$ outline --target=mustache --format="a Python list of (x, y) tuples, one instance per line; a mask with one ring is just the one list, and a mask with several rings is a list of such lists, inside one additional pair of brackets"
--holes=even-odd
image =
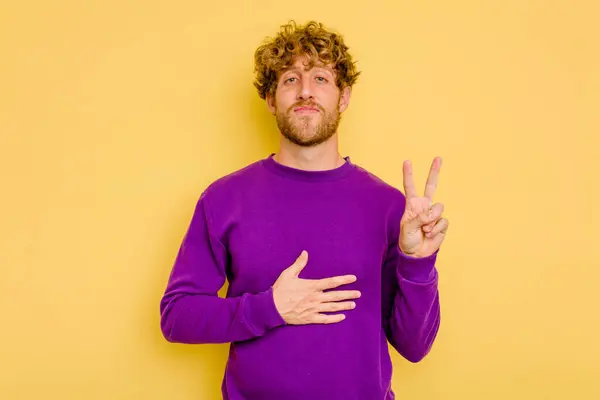
[(296, 103), (289, 108), (289, 111), (293, 110), (294, 108), (301, 107), (308, 107), (315, 108), (321, 111), (321, 112), (325, 112), (324, 111), (323, 107), (316, 103), (312, 102), (300, 102)]

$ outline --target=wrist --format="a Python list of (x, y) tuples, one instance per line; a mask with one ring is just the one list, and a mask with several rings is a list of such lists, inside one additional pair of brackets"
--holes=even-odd
[(286, 324), (276, 306), (273, 288), (272, 287), (263, 292), (253, 295), (253, 304), (247, 317), (251, 320), (256, 321), (260, 321), (262, 326), (258, 329), (265, 330), (271, 329), (284, 324)]
[(276, 311), (281, 319), (287, 323), (286, 317), (287, 311), (285, 305), (280, 298), (279, 294), (279, 290), (277, 286), (278, 285), (273, 285), (270, 290), (271, 290), (273, 300), (273, 304)]
[(399, 272), (402, 277), (408, 280), (418, 282), (428, 282), (435, 278), (436, 272), (435, 265), (439, 249), (433, 253), (428, 255), (421, 255), (413, 253), (411, 254), (406, 254), (399, 248), (400, 257)]

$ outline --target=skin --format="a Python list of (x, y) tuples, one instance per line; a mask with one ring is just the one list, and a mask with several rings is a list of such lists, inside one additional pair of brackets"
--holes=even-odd
[[(276, 162), (294, 168), (313, 171), (333, 169), (342, 165), (345, 161), (340, 153), (337, 129), (341, 115), (348, 108), (351, 92), (349, 87), (340, 88), (336, 85), (335, 72), (330, 65), (316, 65), (312, 69), (307, 68), (306, 58), (298, 57), (292, 65), (279, 76), (275, 93), (266, 97), (267, 106), (276, 119), (281, 134), (279, 148), (274, 157)], [(349, 310), (355, 307), (354, 299), (360, 297), (360, 291), (331, 290), (339, 286), (354, 282), (357, 278), (351, 275), (334, 277), (318, 280), (308, 280), (297, 277), (308, 262), (308, 253), (304, 250), (294, 263), (283, 272), (273, 286), (274, 301), (277, 309), (288, 324), (335, 323), (344, 320), (344, 314), (322, 314), (342, 310)], [(413, 178), (411, 161), (405, 160), (403, 164), (403, 182), (406, 206), (400, 225), (399, 249), (408, 256), (420, 258), (429, 256), (439, 249), (446, 235), (450, 223), (443, 217), (444, 205), (433, 201), (442, 162), (441, 157), (435, 157), (431, 165), (423, 196), (419, 196)]]
[[(275, 160), (285, 165), (306, 170), (322, 170), (331, 169), (342, 165), (344, 161), (338, 150), (338, 136), (337, 131), (339, 119), (348, 106), (351, 93), (349, 86), (341, 90), (335, 83), (335, 73), (330, 66), (317, 65), (311, 69), (306, 69), (306, 58), (298, 58), (293, 65), (279, 76), (275, 96), (267, 95), (266, 101), (271, 113), (275, 115), (281, 134), (279, 150), (275, 155)], [(315, 108), (312, 110), (303, 110), (298, 107), (303, 105), (308, 105)]]

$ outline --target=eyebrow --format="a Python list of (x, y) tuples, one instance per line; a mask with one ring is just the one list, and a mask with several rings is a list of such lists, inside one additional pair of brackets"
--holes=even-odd
[[(319, 69), (326, 71), (331, 74), (334, 75), (335, 73), (333, 69), (325, 65), (319, 64), (315, 64), (312, 68)], [(297, 66), (292, 66), (282, 71), (282, 75), (286, 73), (300, 70), (301, 68)], [(307, 66), (302, 68), (302, 71), (303, 70), (307, 71), (309, 67)]]

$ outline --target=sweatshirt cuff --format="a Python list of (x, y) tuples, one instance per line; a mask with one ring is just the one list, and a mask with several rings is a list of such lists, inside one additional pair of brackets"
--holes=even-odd
[(405, 254), (398, 248), (399, 256), (400, 254), (399, 273), (404, 279), (411, 281), (423, 283), (431, 282), (436, 276), (436, 272), (435, 265), (439, 251), (439, 249), (429, 256), (420, 258), (411, 256)]
[(276, 308), (273, 297), (273, 289), (272, 287), (265, 291), (255, 294), (249, 294), (246, 301), (245, 319), (251, 330), (257, 334), (261, 335), (265, 333), (269, 330), (286, 324)]

